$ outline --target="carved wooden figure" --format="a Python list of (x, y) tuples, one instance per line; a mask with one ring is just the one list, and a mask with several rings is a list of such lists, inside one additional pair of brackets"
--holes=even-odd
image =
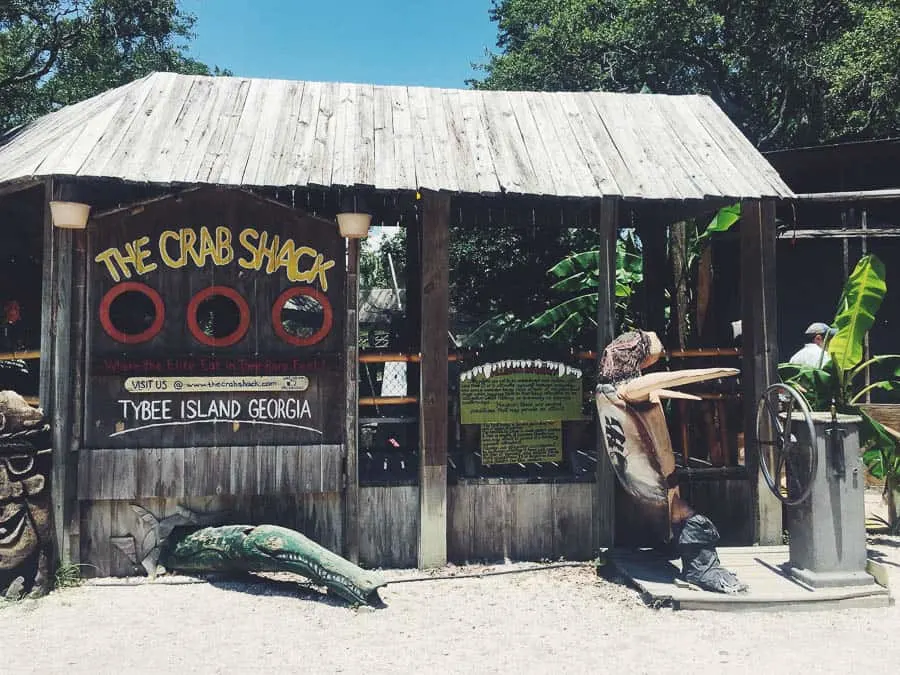
[(18, 394), (12, 391), (0, 391), (0, 595), (9, 599), (18, 599), (26, 595), (36, 597), (49, 592), (52, 546), (49, 481), (50, 469), (49, 428), (43, 421), (43, 412), (32, 407)]
[(605, 349), (601, 359), (596, 401), (605, 449), (618, 479), (647, 520), (647, 525), (662, 543), (673, 541), (682, 559), (683, 573), (686, 580), (708, 590), (735, 592), (747, 589), (733, 574), (720, 566), (714, 546), (720, 537), (712, 521), (693, 510), (680, 495), (675, 470), (675, 459), (661, 401), (667, 398), (700, 400), (695, 396), (669, 388), (696, 382), (737, 375), (739, 370), (731, 368), (694, 369), (641, 375), (641, 369), (651, 367), (662, 354), (663, 346), (654, 332), (634, 331), (619, 336)]

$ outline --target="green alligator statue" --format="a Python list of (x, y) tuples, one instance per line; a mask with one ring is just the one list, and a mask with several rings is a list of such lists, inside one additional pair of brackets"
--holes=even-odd
[(163, 552), (164, 565), (169, 569), (187, 571), (293, 572), (308, 578), (315, 583), (320, 584), (352, 603), (365, 604), (380, 604), (376, 590), (387, 583), (377, 575), (361, 568), (318, 544), (296, 531), (273, 525), (231, 525), (204, 528), (173, 541), (170, 550)]
[(208, 526), (225, 518), (227, 513), (199, 513), (178, 505), (175, 513), (160, 519), (140, 505), (132, 504), (132, 508), (147, 529), (139, 551), (133, 536), (111, 538), (111, 542), (136, 565), (140, 564), (151, 578), (169, 569), (187, 572), (288, 572), (300, 574), (354, 604), (381, 605), (377, 590), (387, 583), (379, 575), (366, 571), (294, 530), (274, 525), (242, 525)]

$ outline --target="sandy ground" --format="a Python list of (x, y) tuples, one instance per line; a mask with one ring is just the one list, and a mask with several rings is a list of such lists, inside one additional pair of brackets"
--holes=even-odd
[[(99, 580), (53, 593), (45, 599), (0, 605), (0, 673), (226, 673), (251, 671), (337, 673), (578, 673), (606, 671), (629, 673), (685, 672), (690, 673), (810, 673), (895, 672), (900, 659), (900, 605), (882, 609), (801, 612), (717, 613), (651, 609), (627, 586), (599, 578), (591, 566), (545, 567), (532, 572), (533, 563), (484, 567), (448, 567), (434, 573), (447, 578), (389, 584), (380, 591), (386, 607), (354, 609), (316, 589), (284, 578), (199, 582), (183, 577), (166, 577), (156, 581)], [(873, 553), (889, 566), (895, 596), (900, 588), (900, 538), (874, 537), (870, 543)], [(422, 577), (422, 571), (403, 570), (384, 573), (394, 582)], [(459, 578), (479, 572), (487, 576)]]

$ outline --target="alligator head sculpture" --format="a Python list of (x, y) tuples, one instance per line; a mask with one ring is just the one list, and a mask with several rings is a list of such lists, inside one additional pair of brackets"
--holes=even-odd
[(185, 571), (219, 571), (290, 572), (299, 574), (328, 589), (351, 603), (379, 604), (377, 589), (387, 583), (377, 575), (367, 571), (325, 548), (298, 532), (287, 528), (271, 525), (231, 525), (204, 528), (176, 540), (168, 551), (164, 552), (164, 564), (170, 569)]
[(172, 515), (160, 520), (141, 506), (132, 504), (132, 508), (149, 529), (143, 539), (141, 555), (137, 554), (134, 537), (114, 537), (111, 542), (136, 564), (141, 564), (151, 578), (167, 569), (188, 572), (289, 572), (301, 575), (354, 604), (381, 604), (376, 590), (387, 583), (379, 576), (361, 568), (294, 530), (274, 525), (247, 525), (201, 526), (224, 517), (222, 513), (203, 514), (181, 507)]

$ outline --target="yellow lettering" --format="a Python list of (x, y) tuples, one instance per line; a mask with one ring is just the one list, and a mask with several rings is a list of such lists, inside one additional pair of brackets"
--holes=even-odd
[(244, 258), (239, 258), (238, 265), (245, 269), (258, 269), (258, 259), (259, 255), (257, 246), (249, 241), (252, 239), (259, 240), (259, 232), (252, 228), (245, 228), (239, 235), (239, 241), (242, 246), (248, 253), (250, 257)]
[(167, 240), (171, 239), (180, 240), (178, 232), (166, 230), (160, 235), (158, 245), (160, 257), (167, 266), (174, 269), (182, 268), (186, 263), (186, 259), (182, 251), (179, 246), (179, 258), (172, 258), (169, 254), (167, 247)]
[(273, 235), (270, 245), (266, 245), (265, 241), (268, 233), (264, 232), (261, 236), (263, 252), (263, 256), (269, 260), (266, 266), (266, 274), (273, 274), (280, 266), (279, 261), (280, 239), (279, 235)]
[(232, 237), (230, 230), (226, 227), (220, 226), (216, 228), (216, 255), (214, 259), (217, 265), (228, 265), (234, 258), (234, 251), (231, 243)]
[(143, 274), (157, 269), (156, 262), (144, 263), (152, 255), (151, 251), (142, 248), (147, 245), (150, 240), (148, 236), (144, 236), (134, 241), (134, 265), (135, 269), (138, 274)]
[(211, 257), (216, 263), (216, 253), (214, 240), (207, 227), (203, 226), (200, 230), (200, 253), (201, 265), (205, 264), (207, 259)]
[(315, 265), (316, 273), (319, 277), (319, 282), (323, 292), (327, 292), (328, 288), (327, 278), (325, 272), (335, 266), (335, 261), (331, 260), (325, 262), (323, 254), (318, 254), (317, 256)]
[(115, 263), (117, 263), (121, 266), (126, 276), (130, 278), (130, 274), (120, 261), (121, 256), (116, 248), (108, 248), (95, 257), (95, 262), (101, 263), (105, 264), (107, 270), (114, 281), (118, 282), (121, 278)]
[(203, 263), (194, 245), (197, 243), (197, 235), (191, 228), (182, 228), (180, 231), (182, 255), (191, 258), (197, 267), (202, 267)]

